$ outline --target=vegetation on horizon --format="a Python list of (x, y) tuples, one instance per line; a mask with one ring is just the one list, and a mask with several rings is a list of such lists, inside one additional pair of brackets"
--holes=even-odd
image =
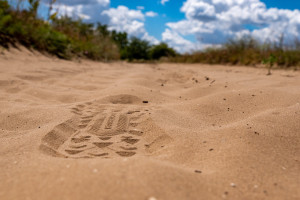
[(220, 64), (243, 65), (249, 65), (254, 66), (259, 64), (263, 64), (269, 66), (269, 75), (272, 67), (275, 66), (283, 67), (300, 66), (300, 42), (296, 40), (293, 46), (287, 47), (283, 45), (283, 36), (280, 44), (261, 43), (251, 38), (244, 38), (237, 40), (231, 40), (219, 48), (209, 48), (205, 50), (186, 54), (179, 54), (165, 43), (161, 43), (157, 45), (152, 45), (147, 41), (135, 37), (129, 38), (126, 32), (109, 31), (107, 25), (86, 23), (79, 19), (77, 20), (67, 16), (60, 16), (52, 10), (54, 4), (56, 0), (50, 0), (48, 18), (48, 20), (40, 18), (37, 13), (40, 1), (38, 0), (27, 0), (29, 7), (26, 9), (14, 8), (9, 4), (7, 0), (0, 0), (0, 46), (7, 48), (11, 45), (21, 44), (29, 48), (33, 48), (39, 51), (50, 53), (64, 59), (70, 59), (74, 57), (86, 58), (94, 60), (117, 60), (121, 59), (131, 61), (146, 61), (159, 60), (163, 62), (194, 63)]
[(129, 38), (126, 32), (109, 31), (107, 25), (86, 23), (79, 19), (77, 20), (67, 16), (63, 16), (57, 17), (57, 13), (52, 12), (52, 6), (56, 0), (50, 0), (50, 4), (48, 16), (48, 21), (40, 18), (37, 13), (40, 2), (39, 0), (28, 0), (29, 9), (24, 9), (14, 8), (9, 4), (7, 0), (0, 0), (0, 46), (7, 48), (11, 45), (21, 44), (29, 48), (33, 48), (39, 51), (46, 52), (58, 56), (59, 58), (70, 59), (73, 57), (81, 57), (96, 60), (111, 60), (126, 59), (130, 61), (137, 60), (153, 60), (161, 58), (163, 56), (172, 56), (176, 54), (174, 50), (168, 47), (167, 44), (162, 43), (157, 45), (150, 45), (147, 41), (136, 38)]
[(300, 43), (296, 40), (293, 46), (288, 47), (283, 45), (281, 41), (279, 44), (265, 43), (263, 44), (252, 38), (247, 37), (237, 40), (229, 40), (226, 44), (219, 48), (209, 48), (203, 51), (196, 52), (179, 56), (173, 58), (169, 58), (168, 61), (172, 62), (187, 63), (195, 63), (218, 64), (243, 65), (250, 66), (254, 66), (262, 64), (268, 65), (269, 70), (269, 74), (272, 67), (275, 65), (282, 68), (283, 67), (300, 66)]

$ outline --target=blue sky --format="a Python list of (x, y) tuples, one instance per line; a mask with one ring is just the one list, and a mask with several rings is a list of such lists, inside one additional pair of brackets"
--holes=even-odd
[(146, 19), (145, 25), (146, 29), (150, 35), (152, 35), (158, 39), (161, 40), (161, 35), (163, 31), (164, 31), (166, 27), (165, 25), (167, 22), (178, 21), (184, 18), (184, 13), (180, 12), (180, 9), (183, 4), (183, 0), (174, 0), (171, 2), (167, 2), (163, 5), (157, 0), (130, 0), (126, 1), (122, 0), (112, 0), (111, 3), (111, 7), (117, 7), (120, 5), (124, 5), (130, 8), (131, 9), (137, 9), (137, 6), (143, 6), (145, 12), (150, 11), (152, 11), (158, 13), (158, 16), (156, 17)]
[[(185, 13), (181, 12), (180, 13), (180, 9), (185, 1), (186, 0), (171, 0), (163, 5), (161, 3), (159, 0), (126, 0), (128, 1), (120, 0), (111, 0), (111, 7), (117, 8), (120, 4), (126, 6), (131, 9), (137, 9), (137, 6), (143, 6), (145, 12), (152, 11), (158, 13), (158, 16), (154, 18), (148, 18), (145, 22), (145, 27), (148, 33), (153, 36), (160, 40), (162, 39), (162, 34), (166, 28), (166, 23), (179, 21), (185, 17)], [(262, 0), (262, 2), (266, 4), (267, 8), (273, 8), (288, 9), (292, 10), (296, 9), (300, 9), (300, 0), (285, 0), (287, 1), (279, 0)], [(195, 37), (191, 36), (186, 36), (184, 37), (192, 41), (195, 41)], [(252, 27), (248, 26), (249, 30)]]
[[(75, 17), (79, 17), (88, 22), (100, 22), (108, 25), (110, 30), (123, 31), (127, 32), (131, 36), (135, 36), (150, 42), (156, 44), (162, 41), (167, 43), (180, 52), (188, 52), (200, 50), (208, 47), (221, 45), (230, 39), (234, 39), (249, 36), (253, 37), (262, 42), (277, 42), (283, 34), (286, 43), (292, 43), (296, 39), (300, 40), (300, 0), (190, 0), (88, 0), (58, 0), (53, 9), (62, 15), (66, 14)], [(47, 4), (48, 0), (42, 0), (41, 15), (45, 16), (47, 12)]]

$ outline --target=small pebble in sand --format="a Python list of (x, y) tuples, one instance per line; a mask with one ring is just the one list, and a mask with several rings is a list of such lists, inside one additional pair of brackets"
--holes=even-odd
[(202, 173), (202, 171), (198, 170), (193, 171), (196, 173)]
[(161, 84), (162, 88), (164, 85), (165, 84)]
[(213, 151), (215, 149), (212, 148), (210, 149), (209, 150), (209, 151)]
[(149, 101), (143, 101), (144, 105), (145, 104), (149, 103)]
[(235, 188), (236, 186), (236, 184), (235, 183), (231, 183), (230, 186)]
[(210, 78), (206, 76), (205, 78), (206, 80), (210, 80)]

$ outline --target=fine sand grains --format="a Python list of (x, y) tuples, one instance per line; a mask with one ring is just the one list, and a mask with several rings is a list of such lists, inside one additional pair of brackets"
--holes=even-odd
[(249, 199), (292, 200), (300, 199), (300, 136), (300, 73), (296, 71), (275, 70), (272, 76), (266, 76), (266, 69), (240, 67), (174, 64), (158, 64), (102, 63), (86, 61), (79, 62), (54, 59), (24, 49), (20, 51), (14, 49), (0, 56), (0, 199), (138, 199), (152, 200), (171, 199), (228, 199), (232, 200)]

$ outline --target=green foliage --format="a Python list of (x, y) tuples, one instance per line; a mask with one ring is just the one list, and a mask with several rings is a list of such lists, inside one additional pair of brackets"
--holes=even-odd
[(177, 54), (176, 53), (171, 47), (170, 49), (166, 43), (160, 43), (160, 44), (152, 46), (149, 52), (149, 57), (154, 60), (157, 60), (163, 57), (173, 57)]
[(125, 51), (123, 56), (130, 60), (131, 61), (138, 59), (139, 60), (147, 60), (149, 59), (148, 52), (150, 48), (149, 42), (135, 37), (132, 37), (130, 42), (128, 46), (126, 47), (126, 51)]
[(175, 56), (175, 51), (163, 43), (152, 47), (147, 41), (135, 38), (128, 39), (127, 33), (123, 32), (109, 31), (107, 25), (86, 23), (81, 20), (75, 20), (67, 16), (59, 16), (57, 12), (52, 11), (55, 0), (49, 0), (48, 22), (38, 18), (37, 13), (40, 4), (40, 0), (26, 0), (29, 6), (28, 9), (19, 10), (21, 1), (17, 5), (17, 9), (13, 9), (9, 4), (7, 0), (0, 0), (0, 45), (4, 47), (8, 48), (9, 44), (14, 44), (19, 43), (29, 48), (33, 48), (37, 50), (47, 52), (62, 58), (69, 59), (75, 56), (97, 60), (103, 60), (122, 59), (126, 59), (131, 61), (136, 60), (158, 59), (162, 57), (171, 56)]
[[(57, 13), (52, 14), (50, 17), (51, 23), (45, 21), (37, 17), (37, 12), (39, 4), (39, 0), (27, 0), (30, 5), (28, 10), (15, 10), (10, 7), (6, 0), (0, 0), (0, 45), (7, 48), (9, 44), (14, 44), (19, 43), (27, 47), (50, 53), (64, 59), (70, 59), (72, 56), (83, 57), (96, 60), (104, 60), (119, 59), (119, 51), (116, 45), (111, 40), (109, 36), (98, 33), (94, 28), (93, 24), (84, 23), (80, 20), (74, 20), (68, 17), (57, 18)], [(56, 1), (52, 0), (53, 4)]]
[(29, 14), (30, 14), (34, 17), (36, 17), (37, 12), (40, 2), (39, 0), (28, 0), (29, 6), (30, 4), (29, 9)]

